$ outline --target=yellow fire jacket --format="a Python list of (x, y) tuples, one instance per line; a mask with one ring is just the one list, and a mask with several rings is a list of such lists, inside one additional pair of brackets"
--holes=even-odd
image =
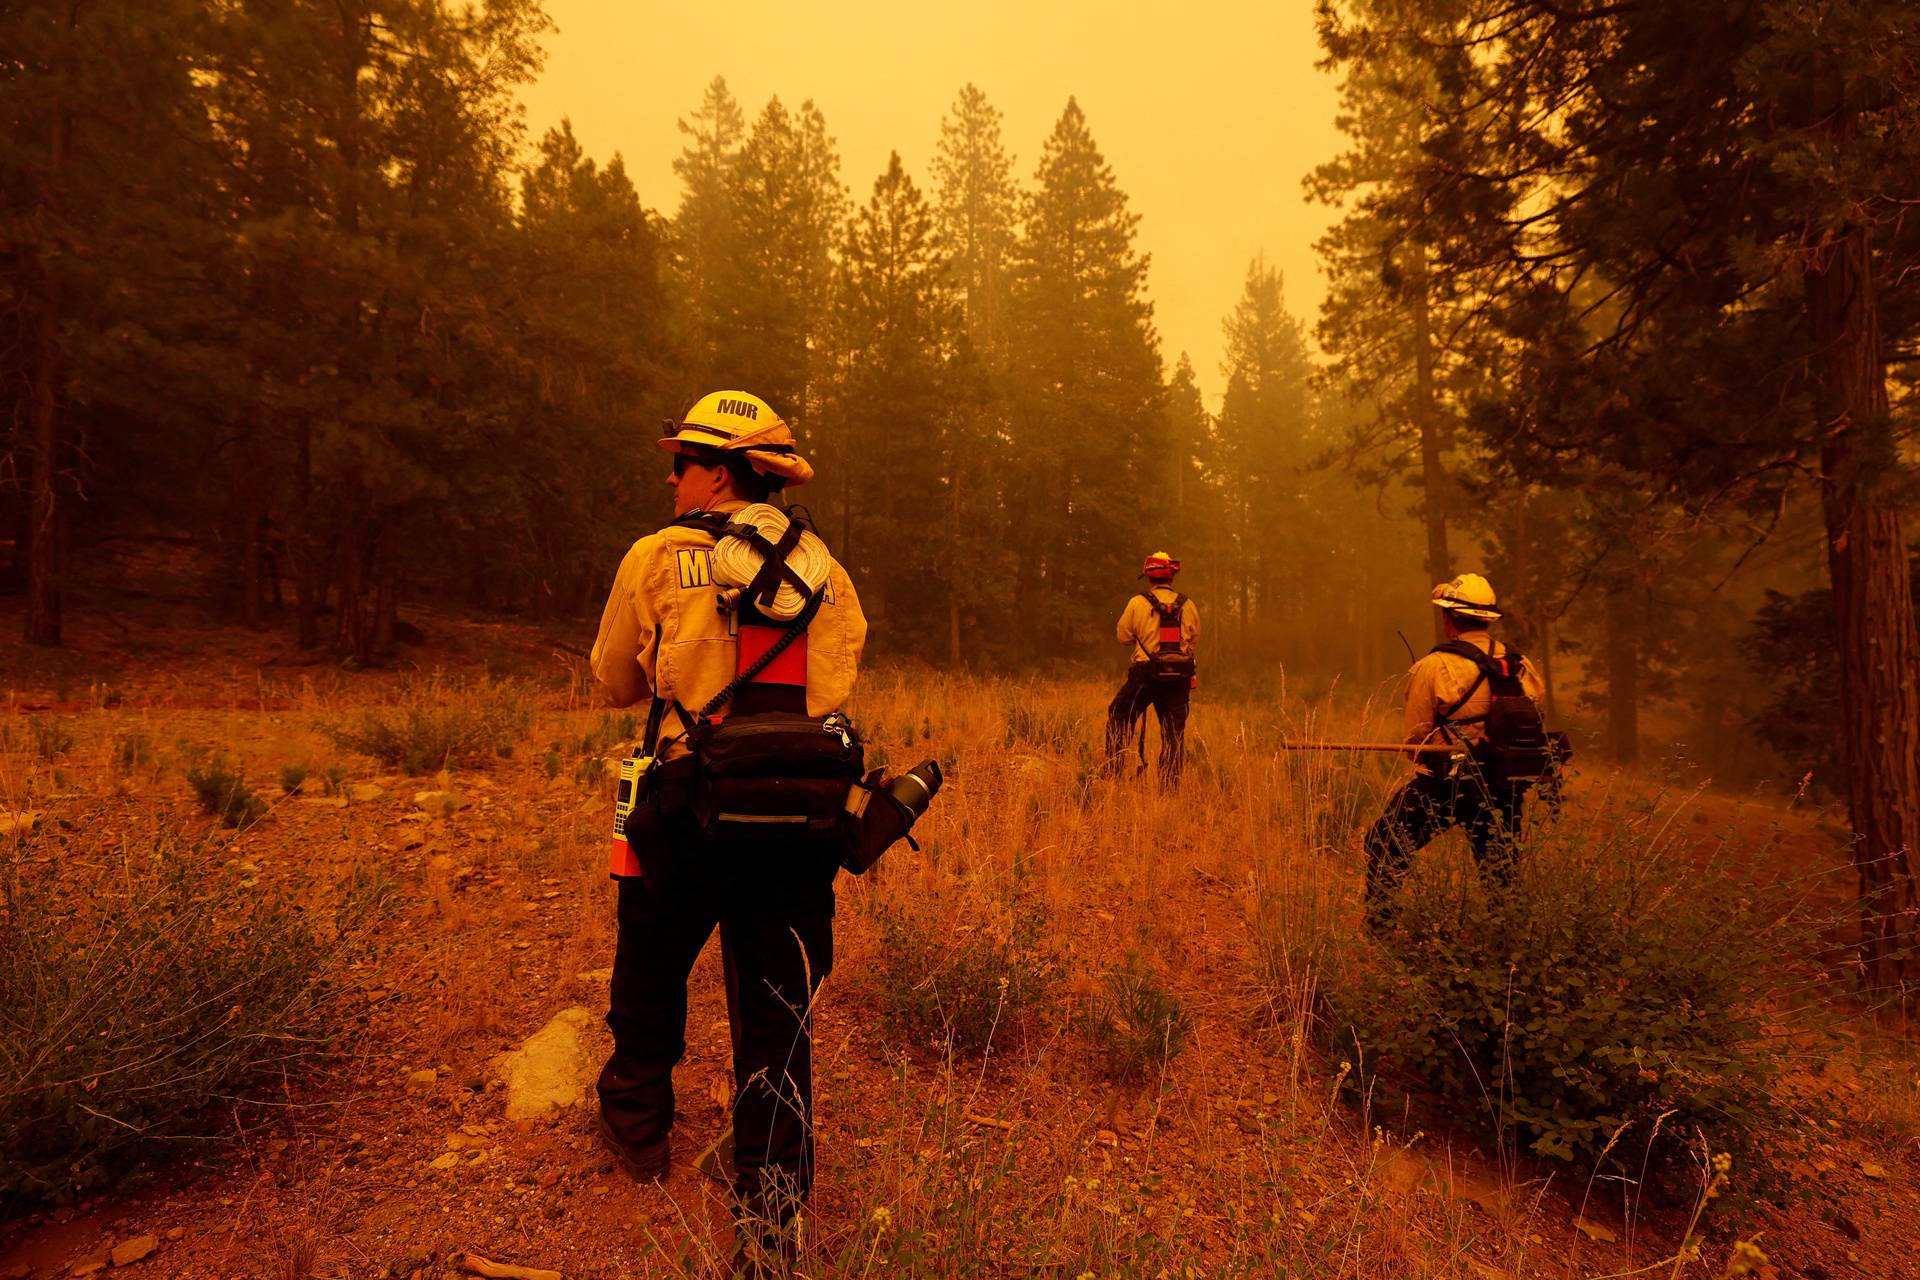
[[(694, 712), (736, 675), (738, 643), (716, 601), (720, 589), (713, 583), (710, 556), (716, 538), (701, 529), (672, 524), (635, 542), (621, 562), (591, 654), (590, 667), (614, 706), (630, 706), (656, 693)], [(851, 581), (837, 560), (831, 565), (825, 601), (806, 631), (808, 712), (819, 717), (841, 708), (850, 696), (868, 628)], [(677, 719), (670, 712), (661, 726), (663, 739), (681, 732)], [(721, 511), (739, 510), (745, 503), (722, 504)], [(684, 754), (685, 748), (676, 744), (667, 755)]]
[[(1436, 716), (1466, 694), (1480, 675), (1475, 663), (1453, 653), (1428, 653), (1409, 669), (1404, 741), (1413, 746), (1439, 740)], [(1492, 703), (1491, 684), (1483, 681), (1451, 718), (1484, 716)], [(1522, 658), (1521, 687), (1536, 703), (1544, 699), (1544, 683), (1530, 658)], [(1465, 633), (1461, 638), (1494, 657), (1507, 652), (1506, 647), (1493, 641), (1487, 631)], [(1451, 730), (1455, 739), (1468, 746), (1484, 738), (1484, 727), (1478, 723), (1454, 725)], [(1427, 757), (1414, 757), (1428, 763)]]
[[(1116, 627), (1116, 635), (1119, 642), (1133, 646), (1132, 661), (1137, 664), (1145, 661), (1159, 649), (1159, 616), (1137, 593), (1127, 601)], [(1197, 607), (1190, 598), (1184, 606), (1181, 617), (1182, 649), (1190, 657), (1195, 654), (1200, 623)], [(1169, 587), (1152, 587), (1155, 597), (1169, 606), (1181, 594)]]

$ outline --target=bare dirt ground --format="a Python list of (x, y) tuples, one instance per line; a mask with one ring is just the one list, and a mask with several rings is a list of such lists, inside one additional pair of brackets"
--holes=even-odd
[[(901, 846), (865, 881), (842, 877), (834, 969), (816, 1013), (819, 1179), (802, 1275), (1603, 1277), (1723, 1274), (1735, 1238), (1757, 1240), (1773, 1261), (1758, 1274), (1824, 1278), (1920, 1276), (1919, 1106), (1901, 1027), (1842, 1017), (1806, 1050), (1793, 1087), (1834, 1116), (1798, 1178), (1807, 1192), (1785, 1207), (1709, 1204), (1697, 1253), (1685, 1249), (1686, 1211), (1623, 1215), (1617, 1190), (1570, 1182), (1409, 1111), (1372, 1115), (1339, 1093), (1340, 1068), (1274, 1010), (1256, 980), (1248, 924), (1253, 865), (1294, 829), (1236, 791), (1222, 760), (1244, 735), (1245, 707), (1198, 704), (1196, 765), (1180, 791), (1081, 779), (1072, 735), (1094, 733), (1107, 690), (956, 680), (882, 671), (865, 680), (855, 712), (898, 762), (943, 755), (953, 777), (915, 855)], [(163, 831), (204, 842), (204, 856), (242, 883), (319, 896), (357, 865), (392, 878), (400, 905), (379, 964), (362, 975), (366, 1014), (336, 1072), (298, 1086), (282, 1107), (235, 1113), (216, 1158), (132, 1194), (100, 1197), (0, 1224), (0, 1277), (81, 1275), (113, 1245), (154, 1237), (136, 1272), (177, 1278), (454, 1276), (458, 1252), (585, 1277), (717, 1274), (730, 1249), (725, 1203), (691, 1160), (725, 1126), (731, 1069), (715, 945), (695, 969), (673, 1174), (663, 1188), (634, 1185), (595, 1144), (586, 1108), (510, 1122), (500, 1058), (566, 1008), (588, 1010), (586, 1059), (601, 1056), (613, 893), (603, 871), (610, 801), (588, 755), (557, 749), (606, 722), (579, 678), (585, 632), (429, 616), (403, 664), (457, 678), (514, 677), (538, 692), (533, 732), (514, 756), (439, 779), (407, 776), (337, 747), (321, 728), (393, 693), (404, 670), (352, 674), (305, 656), (283, 637), (209, 625), (190, 610), (151, 603), (113, 616), (76, 609), (64, 653), (21, 649), (17, 616), (0, 612), (8, 737), (0, 753), (0, 811), (27, 812), (107, 876), (119, 851)], [(952, 908), (962, 932), (1017, 889), (1043, 901), (1063, 979), (1058, 1009), (982, 1060), (889, 1036), (874, 975), (879, 907), (923, 900)], [(1145, 1084), (1110, 1082), (1073, 1016), (1076, 1002), (1130, 951), (1143, 952), (1195, 1019), (1191, 1045)], [(1710, 793), (1691, 802), (1703, 850), (1714, 832), (1784, 823), (1783, 857), (1833, 863), (1832, 815)], [(237, 834), (209, 819), (171, 762), (203, 747), (231, 754), (273, 805), (263, 821)], [(1357, 912), (1358, 852), (1349, 844), (1299, 857)], [(347, 794), (282, 794), (272, 781), (285, 764), (342, 770)], [(155, 742), (160, 759), (141, 777), (115, 776), (112, 744), (134, 731)], [(22, 728), (46, 715), (64, 719), (74, 745), (42, 760)], [(1637, 784), (1589, 776), (1574, 801), (1592, 804)], [(1392, 766), (1376, 762), (1356, 804), (1377, 796)]]

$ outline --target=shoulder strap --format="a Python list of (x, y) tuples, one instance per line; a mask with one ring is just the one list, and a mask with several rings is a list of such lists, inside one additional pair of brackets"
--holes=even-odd
[(732, 520), (728, 513), (696, 510), (677, 517), (663, 528), (686, 527), (699, 529), (718, 539)]
[(1181, 620), (1187, 597), (1177, 593), (1174, 602), (1164, 603), (1149, 589), (1139, 593), (1140, 597), (1148, 603), (1151, 610), (1164, 621), (1175, 624)]
[(1438, 654), (1442, 653), (1464, 658), (1475, 663), (1477, 677), (1458, 698), (1445, 707), (1435, 710), (1435, 722), (1441, 727), (1454, 722), (1454, 718), (1495, 670), (1491, 657), (1476, 646), (1464, 640), (1447, 640), (1435, 646), (1429, 653)]
[(683, 735), (691, 733), (695, 723), (692, 718), (678, 701), (665, 699), (656, 694), (652, 701), (645, 727), (643, 742), (646, 750), (651, 754), (658, 749), (660, 732), (666, 711), (670, 705), (682, 725)]

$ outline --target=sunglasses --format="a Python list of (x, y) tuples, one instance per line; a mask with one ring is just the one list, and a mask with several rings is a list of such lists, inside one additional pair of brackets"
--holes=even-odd
[(682, 452), (675, 452), (672, 457), (673, 475), (677, 478), (683, 477), (689, 467), (696, 466), (711, 469), (719, 469), (725, 466), (725, 463), (716, 458), (701, 457)]

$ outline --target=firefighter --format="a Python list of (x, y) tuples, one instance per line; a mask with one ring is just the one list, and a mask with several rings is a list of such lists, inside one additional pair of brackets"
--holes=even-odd
[(1491, 638), (1491, 623), (1502, 617), (1492, 585), (1480, 574), (1466, 573), (1434, 588), (1432, 596), (1446, 638), (1408, 671), (1405, 742), (1410, 746), (1451, 745), (1452, 752), (1408, 752), (1416, 765), (1415, 775), (1397, 790), (1365, 837), (1367, 925), (1378, 932), (1391, 922), (1393, 894), (1413, 853), (1452, 826), (1463, 827), (1484, 881), (1503, 888), (1511, 878), (1517, 834), (1527, 789), (1549, 768), (1549, 749), (1539, 710), (1545, 686), (1530, 659)]
[[(599, 1136), (634, 1177), (658, 1183), (668, 1175), (674, 1107), (672, 1070), (684, 1055), (689, 972), (717, 926), (728, 1004), (735, 1086), (730, 1169), (744, 1267), (749, 1274), (770, 1274), (793, 1257), (794, 1218), (808, 1197), (813, 1175), (810, 1006), (832, 963), (835, 860), (773, 827), (754, 848), (716, 840), (688, 809), (661, 801), (656, 858), (618, 872), (617, 937), (607, 1018), (615, 1046), (598, 1079)], [(672, 454), (673, 523), (633, 544), (619, 567), (591, 655), (592, 670), (617, 707), (653, 699), (645, 745), (659, 761), (662, 796), (674, 794), (676, 776), (692, 774), (690, 713), (731, 687), (741, 673), (739, 624), (726, 613), (713, 576), (716, 530), (732, 514), (813, 477), (787, 425), (763, 399), (727, 390), (702, 397), (658, 444)], [(800, 620), (805, 646), (792, 693), (799, 711), (821, 717), (838, 710), (849, 696), (868, 628), (850, 579), (836, 560), (829, 562), (816, 611)]]
[(1131, 663), (1125, 680), (1110, 704), (1107, 717), (1106, 750), (1110, 769), (1117, 767), (1138, 724), (1151, 705), (1160, 724), (1159, 770), (1166, 782), (1177, 782), (1184, 764), (1184, 738), (1191, 691), (1197, 683), (1195, 656), (1199, 625), (1198, 606), (1171, 586), (1182, 564), (1162, 550), (1145, 557), (1142, 573), (1149, 587), (1128, 600), (1115, 628), (1118, 641), (1130, 647)]

